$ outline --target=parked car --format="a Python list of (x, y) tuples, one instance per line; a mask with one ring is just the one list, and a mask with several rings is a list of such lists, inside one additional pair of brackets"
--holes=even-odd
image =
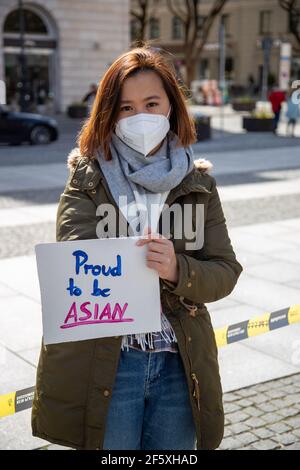
[(0, 142), (3, 143), (15, 144), (16, 145), (24, 142), (28, 142), (32, 144), (47, 144), (57, 139), (59, 135), (57, 121), (51, 117), (49, 117), (37, 114), (11, 111), (3, 106), (0, 109)]

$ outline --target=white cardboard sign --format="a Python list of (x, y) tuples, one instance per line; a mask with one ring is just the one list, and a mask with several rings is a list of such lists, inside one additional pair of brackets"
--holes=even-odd
[(139, 237), (81, 240), (39, 244), (35, 246), (41, 297), (44, 344), (50, 344), (137, 333), (157, 332), (161, 330), (161, 320), (159, 278), (157, 273), (146, 266), (146, 246), (142, 247), (134, 245)]

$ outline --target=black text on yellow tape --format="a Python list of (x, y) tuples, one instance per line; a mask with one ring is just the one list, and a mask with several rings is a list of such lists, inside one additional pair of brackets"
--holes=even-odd
[(34, 386), (14, 392), (4, 395), (0, 396), (0, 418), (30, 408), (32, 405), (35, 387)]
[(300, 304), (298, 304), (270, 313), (266, 313), (258, 317), (257, 317), (231, 325), (220, 328), (214, 330), (217, 344), (218, 347), (222, 347), (248, 338), (266, 333), (273, 330), (287, 326), (291, 324), (300, 322)]

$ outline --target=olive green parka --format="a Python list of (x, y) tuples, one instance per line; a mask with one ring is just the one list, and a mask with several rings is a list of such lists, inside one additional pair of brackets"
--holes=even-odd
[[(201, 249), (187, 252), (185, 238), (173, 240), (179, 271), (179, 279), (176, 286), (160, 279), (160, 289), (162, 308), (175, 331), (190, 393), (190, 399), (197, 437), (197, 449), (216, 449), (224, 436), (224, 416), (216, 341), (209, 313), (205, 304), (224, 298), (231, 293), (243, 269), (237, 260), (230, 240), (215, 180), (209, 172), (212, 165), (208, 160), (201, 159), (195, 162), (194, 168), (177, 187), (171, 190), (166, 202), (170, 206), (175, 202), (184, 208), (184, 204), (204, 204), (204, 243)], [(122, 336), (102, 338), (55, 344), (44, 345), (42, 336), (40, 353), (36, 376), (36, 385), (31, 415), (32, 435), (57, 444), (77, 449), (102, 449), (107, 415), (116, 376), (121, 348)], [(115, 204), (97, 160), (81, 156), (77, 147), (68, 155), (69, 176), (59, 202), (56, 225), (56, 241), (61, 241), (98, 238), (96, 230), (100, 217), (95, 214), (99, 204)], [(193, 210), (193, 224), (195, 215)]]

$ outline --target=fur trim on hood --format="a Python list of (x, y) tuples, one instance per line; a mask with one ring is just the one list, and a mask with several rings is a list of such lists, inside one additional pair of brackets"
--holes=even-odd
[(79, 147), (74, 147), (70, 152), (67, 158), (67, 166), (70, 171), (72, 171), (75, 167), (78, 161), (81, 157), (81, 155)]
[(195, 167), (199, 170), (204, 173), (208, 173), (212, 170), (213, 166), (213, 165), (211, 161), (204, 158), (200, 158), (195, 160), (194, 161)]
[[(79, 147), (76, 147), (71, 150), (67, 158), (67, 166), (71, 172), (74, 169), (79, 159), (82, 157), (80, 152)], [(200, 158), (194, 161), (195, 167), (199, 170), (204, 173), (209, 173), (213, 167), (213, 164), (208, 160), (204, 158)], [(92, 160), (97, 158), (96, 157), (91, 157), (88, 159)]]

